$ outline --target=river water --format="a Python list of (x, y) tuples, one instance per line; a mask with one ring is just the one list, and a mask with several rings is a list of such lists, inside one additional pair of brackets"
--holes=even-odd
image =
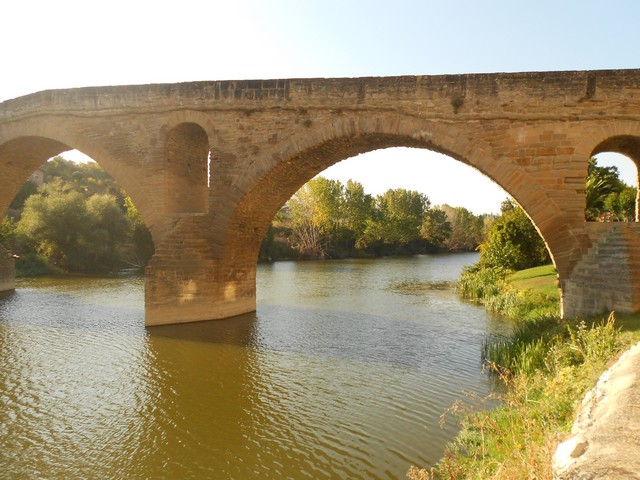
[(0, 477), (14, 479), (124, 478), (131, 479), (179, 478), (184, 479), (388, 479), (403, 478), (410, 465), (429, 466), (441, 457), (445, 443), (453, 438), (458, 428), (452, 420), (439, 427), (439, 418), (453, 402), (471, 392), (483, 396), (491, 391), (490, 379), (481, 373), (480, 348), (485, 335), (507, 332), (508, 324), (488, 316), (482, 308), (462, 302), (442, 282), (455, 281), (462, 267), (478, 260), (474, 253), (386, 259), (312, 262), (282, 262), (258, 266), (258, 312), (228, 320), (144, 329), (143, 278), (134, 275), (108, 279), (76, 278), (20, 280), (16, 292), (0, 297)]

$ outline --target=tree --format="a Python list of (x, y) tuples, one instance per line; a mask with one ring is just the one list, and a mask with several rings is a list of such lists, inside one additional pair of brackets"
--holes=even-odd
[(625, 186), (620, 192), (615, 192), (611, 193), (604, 198), (602, 211), (598, 212), (597, 219), (608, 221), (635, 221), (636, 211), (636, 207), (637, 189), (629, 186)]
[(129, 236), (129, 224), (122, 210), (114, 196), (105, 194), (92, 195), (86, 202), (87, 214), (92, 227), (86, 239), (87, 243), (85, 247), (90, 256), (88, 264), (99, 270), (112, 271), (118, 269), (121, 262), (119, 249), (125, 243)]
[(316, 177), (303, 186), (288, 202), (288, 206), (291, 222), (291, 236), (294, 247), (298, 249), (303, 258), (323, 258), (328, 256), (333, 236), (338, 227), (340, 219), (342, 186), (338, 180), (331, 180), (321, 177)]
[(485, 266), (492, 267), (499, 267), (514, 270), (520, 270), (549, 263), (550, 259), (545, 243), (533, 224), (522, 208), (518, 207), (512, 200), (506, 200), (501, 207), (501, 215), (494, 221), (487, 240), (480, 245), (480, 263)]
[(77, 191), (52, 191), (42, 195), (33, 195), (26, 200), (23, 214), (17, 226), (17, 233), (33, 245), (36, 251), (49, 259), (51, 263), (66, 270), (77, 271), (83, 271), (87, 260), (84, 250), (80, 246), (88, 243), (87, 238), (90, 234), (91, 227), (84, 197)]
[(421, 229), (425, 214), (430, 206), (430, 200), (423, 194), (413, 190), (400, 189), (390, 189), (376, 198), (377, 215), (372, 218), (367, 227), (368, 235), (370, 239), (378, 239), (387, 245), (404, 246), (421, 238)]
[(475, 215), (467, 209), (463, 207), (452, 207), (448, 205), (443, 205), (442, 209), (446, 212), (448, 220), (451, 225), (451, 233), (448, 239), (444, 242), (444, 246), (448, 249), (452, 251), (466, 250), (471, 251), (475, 250), (482, 241), (484, 236), (483, 234), (484, 220), (480, 217)]
[(5, 217), (0, 224), (0, 246), (4, 247), (8, 251), (12, 251), (14, 247), (14, 243), (16, 227), (16, 223), (9, 217)]
[(115, 197), (108, 195), (95, 195), (86, 200), (83, 194), (75, 190), (69, 190), (62, 182), (54, 182), (37, 195), (33, 195), (26, 200), (23, 213), (16, 230), (22, 241), (23, 248), (27, 249), (31, 248), (48, 259), (49, 263), (69, 272), (102, 272), (116, 270), (120, 264), (119, 250), (128, 237), (129, 225)]
[(124, 262), (137, 267), (142, 267), (147, 265), (154, 253), (155, 249), (151, 235), (135, 205), (130, 197), (126, 196), (124, 201), (124, 205), (129, 226), (130, 239), (129, 240), (131, 244), (129, 249), (125, 253), (124, 258)]
[[(613, 166), (605, 167), (597, 165), (597, 160), (594, 158), (590, 158), (588, 165), (585, 193), (586, 206), (585, 213), (585, 218), (592, 221), (601, 218), (606, 220), (607, 213), (615, 213), (607, 210), (605, 203), (612, 194), (619, 194), (625, 189), (626, 185), (619, 178), (619, 171), (617, 167)], [(609, 205), (611, 208), (611, 201)]]
[(445, 242), (449, 239), (452, 233), (452, 227), (444, 210), (440, 208), (432, 208), (426, 212), (420, 232), (424, 239), (435, 247), (443, 247)]
[(345, 243), (347, 248), (359, 247), (362, 243), (363, 238), (367, 227), (367, 220), (372, 216), (374, 205), (374, 201), (372, 196), (364, 192), (364, 188), (362, 184), (349, 179), (343, 191), (342, 211), (343, 225), (344, 230), (343, 233)]

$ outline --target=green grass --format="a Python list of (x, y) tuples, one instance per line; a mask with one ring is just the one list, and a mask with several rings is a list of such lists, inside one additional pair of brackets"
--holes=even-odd
[(514, 273), (510, 273), (498, 268), (482, 268), (475, 266), (464, 270), (457, 285), (458, 292), (465, 298), (482, 303), (490, 311), (514, 319), (528, 320), (547, 315), (559, 316), (560, 297), (555, 270), (551, 264)]
[[(435, 468), (429, 470), (411, 469), (407, 476), (412, 480), (435, 479), (480, 479), (485, 480), (552, 479), (552, 457), (558, 444), (568, 436), (577, 410), (587, 391), (594, 386), (600, 376), (622, 352), (640, 340), (640, 314), (602, 316), (589, 319), (565, 321), (547, 311), (551, 303), (558, 304), (559, 298), (555, 272), (552, 266), (545, 266), (501, 276), (501, 292), (496, 294), (491, 288), (483, 288), (479, 279), (491, 279), (493, 274), (472, 272), (469, 282), (477, 292), (490, 292), (489, 297), (481, 300), (490, 308), (500, 303), (515, 315), (513, 334), (507, 339), (487, 340), (483, 355), (490, 374), (498, 378), (503, 387), (486, 399), (470, 397), (453, 405), (448, 411), (460, 422), (461, 430), (456, 439), (448, 445), (444, 457)], [(495, 407), (497, 397), (500, 406)]]
[(544, 266), (536, 267), (514, 273), (506, 276), (506, 281), (512, 288), (523, 291), (532, 289), (541, 294), (555, 299), (560, 300), (560, 292), (557, 279), (557, 274), (553, 265), (546, 265)]

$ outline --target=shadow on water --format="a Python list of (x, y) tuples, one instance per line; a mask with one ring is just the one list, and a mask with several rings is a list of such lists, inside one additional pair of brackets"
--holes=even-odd
[(193, 342), (204, 342), (214, 344), (231, 345), (243, 347), (252, 347), (256, 346), (257, 317), (255, 312), (226, 319), (168, 325), (163, 325), (146, 327), (147, 334), (152, 338), (157, 337), (165, 337)]

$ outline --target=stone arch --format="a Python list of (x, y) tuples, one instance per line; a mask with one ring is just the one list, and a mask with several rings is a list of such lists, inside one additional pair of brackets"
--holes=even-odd
[(154, 205), (154, 199), (141, 189), (138, 176), (134, 173), (135, 169), (124, 160), (117, 158), (100, 143), (82, 134), (72, 120), (64, 119), (56, 122), (46, 119), (34, 120), (25, 127), (8, 128), (0, 133), (0, 167), (3, 173), (0, 177), (0, 214), (2, 214), (22, 185), (37, 168), (50, 158), (70, 150), (78, 150), (96, 161), (104, 170), (108, 172), (133, 200), (145, 223), (151, 230), (155, 244), (158, 234), (153, 227), (157, 225), (158, 212)]
[(50, 138), (29, 135), (11, 139), (0, 145), (0, 164), (2, 171), (2, 176), (0, 182), (0, 216), (4, 216), (9, 205), (24, 183), (34, 171), (48, 159), (70, 149), (65, 143)]
[[(243, 258), (255, 262), (260, 244), (271, 220), (279, 208), (308, 180), (335, 163), (358, 154), (377, 149), (392, 147), (417, 147), (443, 153), (476, 169), (506, 190), (523, 207), (545, 239), (553, 259), (554, 251), (577, 249), (575, 240), (554, 232), (558, 216), (562, 218), (562, 212), (554, 200), (547, 195), (547, 190), (509, 158), (501, 156), (476, 130), (474, 125), (460, 124), (452, 129), (450, 125), (401, 115), (369, 116), (339, 116), (325, 124), (285, 140), (278, 144), (260, 170), (255, 170), (253, 177), (245, 176), (238, 187), (246, 192), (229, 221), (224, 242), (223, 259)], [(251, 252), (237, 253), (235, 245), (250, 245)], [(554, 242), (562, 246), (554, 250)], [(545, 204), (544, 212), (540, 207), (541, 202)]]
[(100, 147), (73, 133), (65, 135), (64, 126), (59, 126), (63, 130), (60, 135), (44, 136), (27, 134), (10, 139), (0, 145), (0, 168), (4, 174), (0, 178), (0, 219), (4, 216), (9, 205), (21, 187), (35, 170), (49, 159), (70, 150), (76, 150), (80, 151), (99, 163), (102, 168), (111, 175), (133, 200), (145, 224), (150, 229), (153, 243), (157, 244), (158, 239), (152, 227), (153, 216), (150, 216), (151, 208), (140, 208), (144, 203), (145, 196), (136, 185), (136, 178), (129, 175), (122, 171), (123, 166)]
[(209, 163), (209, 141), (207, 133), (199, 124), (190, 122), (182, 122), (170, 129), (166, 136), (164, 153), (166, 164), (165, 186), (166, 200), (165, 211), (170, 214), (204, 214), (208, 212)]

